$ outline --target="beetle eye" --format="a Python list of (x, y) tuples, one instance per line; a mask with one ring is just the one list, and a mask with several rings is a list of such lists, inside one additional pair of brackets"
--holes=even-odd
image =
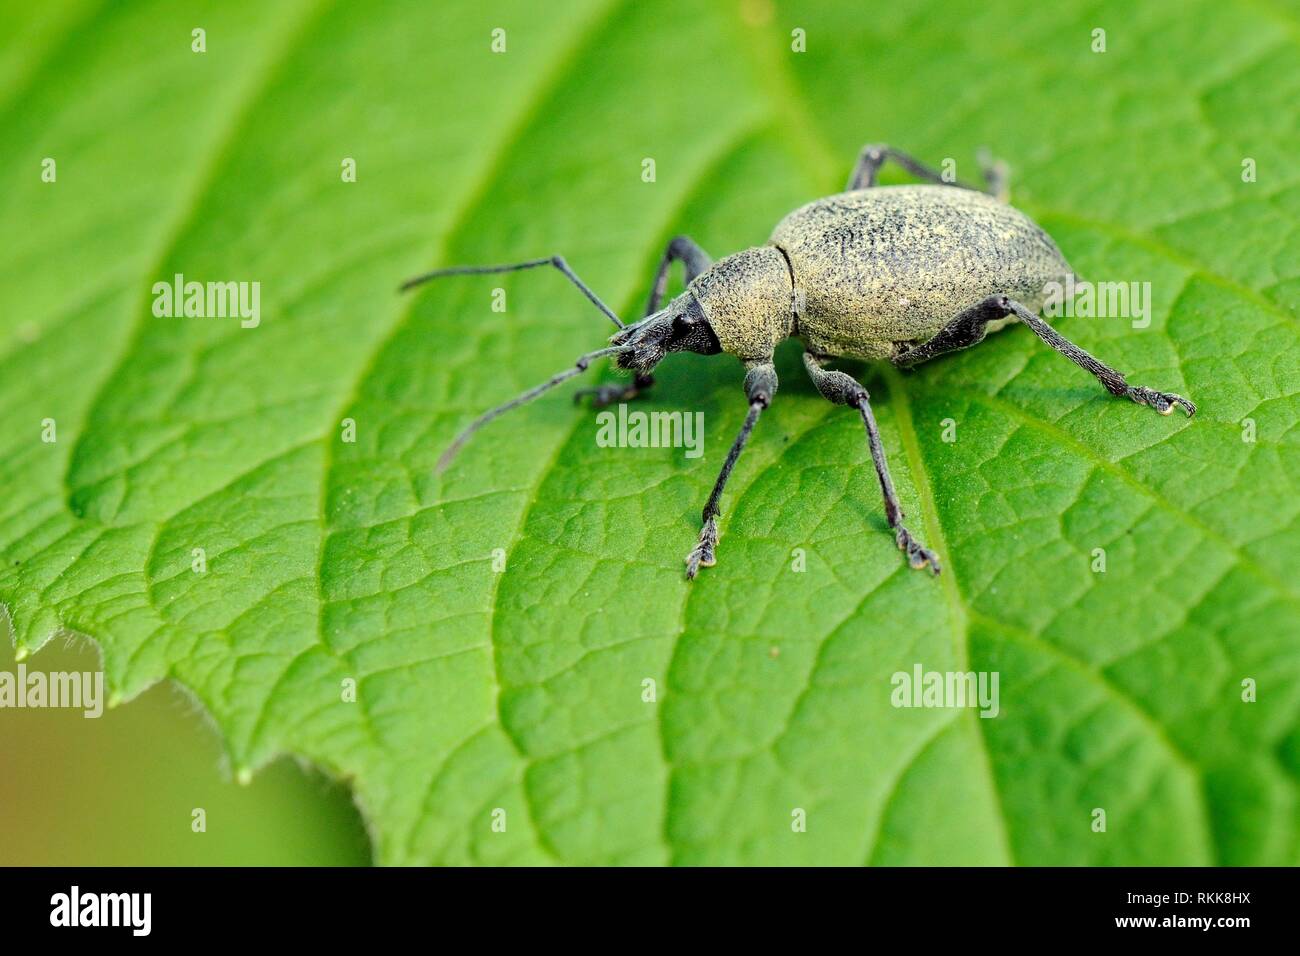
[(697, 301), (692, 297), (683, 311), (675, 314), (673, 318), (673, 327), (675, 332), (684, 333), (690, 331), (704, 321), (704, 315)]

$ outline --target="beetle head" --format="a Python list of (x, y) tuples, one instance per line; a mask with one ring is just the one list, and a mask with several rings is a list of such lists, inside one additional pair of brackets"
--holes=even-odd
[(612, 346), (628, 346), (628, 350), (618, 355), (617, 364), (621, 368), (646, 374), (670, 352), (688, 351), (706, 355), (717, 354), (723, 350), (693, 293), (687, 292), (674, 299), (668, 306), (621, 330), (609, 339)]

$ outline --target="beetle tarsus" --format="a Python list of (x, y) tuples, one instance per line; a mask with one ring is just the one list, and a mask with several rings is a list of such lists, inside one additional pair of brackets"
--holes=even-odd
[(696, 576), (700, 567), (713, 567), (716, 563), (715, 549), (718, 543), (718, 533), (716, 516), (710, 516), (704, 523), (697, 545), (688, 555), (686, 559), (688, 580), (693, 580)]
[(1189, 418), (1194, 416), (1196, 412), (1195, 404), (1175, 393), (1162, 392), (1140, 386), (1129, 386), (1126, 390), (1126, 394), (1133, 402), (1150, 406), (1163, 415), (1171, 414), (1175, 406), (1183, 408)]
[(942, 572), (937, 555), (931, 550), (920, 544), (905, 527), (899, 526), (896, 530), (896, 542), (899, 548), (905, 552), (911, 567), (918, 570), (928, 566), (932, 574), (937, 576)]
[(593, 396), (592, 407), (602, 408), (611, 404), (632, 400), (653, 384), (653, 376), (637, 376), (635, 380), (629, 383), (609, 383), (577, 390), (574, 394), (574, 403), (578, 403), (587, 396)]

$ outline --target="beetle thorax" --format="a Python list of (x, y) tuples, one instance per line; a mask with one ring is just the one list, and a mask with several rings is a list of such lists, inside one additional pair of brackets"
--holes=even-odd
[(719, 260), (698, 276), (690, 286), (724, 351), (747, 361), (770, 358), (778, 344), (794, 332), (793, 284), (788, 263), (780, 250), (771, 245), (747, 249)]

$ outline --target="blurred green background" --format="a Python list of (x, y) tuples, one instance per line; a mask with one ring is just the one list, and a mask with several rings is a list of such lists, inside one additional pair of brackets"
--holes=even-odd
[[(233, 780), (214, 729), (190, 696), (170, 682), (161, 683), (125, 705), (105, 710), (100, 718), (88, 719), (75, 709), (7, 709), (0, 712), (0, 866), (171, 865), (367, 865), (371, 860), (368, 840), (347, 788), (289, 759), (278, 760), (242, 786)], [(58, 639), (25, 661), (29, 671), (87, 671), (99, 668), (98, 652), (80, 639)], [(15, 672), (16, 664), (12, 643), (0, 639), (0, 671)], [(192, 831), (193, 809), (206, 810), (206, 832)]]

